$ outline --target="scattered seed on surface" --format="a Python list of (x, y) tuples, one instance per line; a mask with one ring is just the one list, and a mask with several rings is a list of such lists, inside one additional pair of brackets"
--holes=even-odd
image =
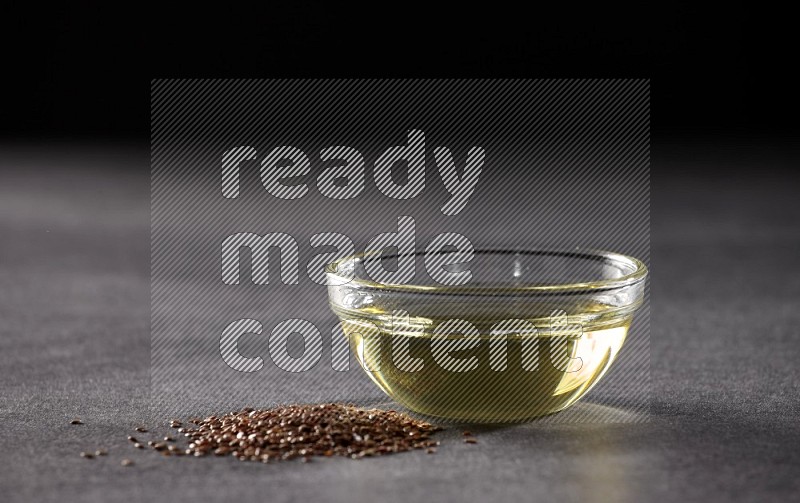
[(121, 465), (124, 466), (131, 466), (135, 463), (132, 460), (128, 459), (124, 459), (121, 461)]
[(477, 440), (474, 438), (466, 438), (464, 441), (466, 442), (464, 443), (475, 444), (477, 443)]
[(133, 445), (134, 447), (139, 449), (143, 449), (144, 447), (141, 443), (135, 442)]
[(81, 419), (77, 418), (71, 420), (70, 424), (75, 425), (83, 425), (84, 423)]
[(108, 451), (104, 449), (97, 449), (94, 454), (97, 456), (106, 456), (108, 453)]
[(426, 452), (429, 454), (434, 454), (438, 451), (437, 450), (435, 447), (431, 447), (426, 450)]
[(87, 459), (91, 459), (95, 456), (91, 453), (87, 452), (82, 452), (81, 451), (80, 456)]
[(170, 436), (166, 436), (162, 439), (166, 442), (174, 442), (174, 438)]
[(464, 431), (463, 434), (465, 436), (472, 436), (472, 433), (469, 431)]
[(139, 441), (134, 437), (129, 435), (127, 438), (130, 442), (134, 442), (135, 443)]
[(144, 426), (140, 426), (135, 428), (135, 431), (139, 432), (144, 433), (148, 432), (147, 428), (143, 427)]
[[(178, 431), (190, 439), (185, 454), (200, 457), (208, 455), (233, 457), (241, 461), (259, 461), (266, 464), (272, 461), (298, 459), (303, 462), (311, 462), (314, 456), (343, 456), (355, 459), (420, 449), (433, 453), (439, 442), (431, 439), (430, 435), (441, 428), (398, 412), (374, 409), (367, 410), (348, 405), (330, 403), (315, 405), (293, 405), (263, 410), (247, 408), (220, 416), (211, 415), (203, 419), (193, 418), (187, 421), (196, 427), (181, 427)], [(173, 453), (177, 452), (163, 444), (153, 444), (154, 449)], [(170, 424), (183, 423), (175, 418)]]

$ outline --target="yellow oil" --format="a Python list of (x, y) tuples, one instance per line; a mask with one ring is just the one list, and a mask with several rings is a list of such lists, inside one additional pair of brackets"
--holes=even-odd
[[(410, 308), (414, 313), (390, 312), (372, 308), (337, 312), (352, 351), (370, 378), (390, 396), (401, 404), (419, 413), (453, 420), (475, 422), (513, 422), (553, 413), (572, 405), (592, 388), (608, 369), (623, 345), (632, 320), (632, 309), (619, 310), (600, 304), (564, 306), (517, 302), (513, 305), (451, 306), (444, 305)], [(471, 362), (468, 370), (455, 371), (437, 359), (436, 349), (464, 341), (464, 335), (456, 333), (434, 335), (435, 328), (445, 321), (455, 318), (469, 321), (478, 331), (469, 336), (471, 343), (449, 353), (452, 359)], [(499, 322), (510, 319), (523, 320), (529, 323), (525, 329), (497, 330)]]

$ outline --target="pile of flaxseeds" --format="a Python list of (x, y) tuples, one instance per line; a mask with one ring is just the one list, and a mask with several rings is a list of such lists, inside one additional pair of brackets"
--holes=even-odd
[(197, 456), (211, 455), (235, 457), (240, 460), (268, 462), (298, 458), (308, 461), (314, 456), (345, 456), (357, 458), (421, 449), (433, 454), (440, 442), (431, 439), (431, 434), (440, 428), (398, 412), (373, 409), (367, 410), (348, 405), (329, 403), (314, 405), (293, 405), (264, 410), (245, 409), (221, 416), (210, 416), (204, 419), (195, 418), (189, 421), (195, 427), (184, 427), (180, 421), (174, 419), (170, 424), (187, 437), (190, 443), (185, 453)]
[[(165, 456), (232, 456), (243, 461), (259, 461), (264, 463), (298, 458), (308, 463), (315, 456), (344, 456), (356, 459), (424, 448), (429, 455), (435, 453), (439, 442), (431, 439), (431, 434), (442, 429), (393, 410), (361, 409), (351, 405), (329, 403), (314, 405), (292, 405), (263, 410), (249, 408), (219, 416), (189, 419), (186, 425), (180, 419), (172, 419), (168, 425), (187, 438), (188, 446), (181, 446), (175, 437), (168, 435), (155, 440), (142, 440), (130, 434), (127, 438), (134, 448), (143, 449), (149, 447)], [(80, 452), (81, 457), (89, 459), (109, 454), (104, 448), (93, 452)], [(150, 433), (144, 425), (134, 428), (137, 435)], [(121, 459), (123, 467), (135, 464), (130, 459)], [(71, 421), (71, 425), (84, 425), (83, 421), (77, 418)]]

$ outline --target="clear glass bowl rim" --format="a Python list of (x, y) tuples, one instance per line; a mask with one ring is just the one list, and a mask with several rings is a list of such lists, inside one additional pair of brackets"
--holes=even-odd
[[(386, 291), (427, 293), (488, 295), (499, 294), (534, 294), (538, 292), (543, 294), (566, 293), (590, 293), (620, 289), (644, 281), (649, 271), (643, 262), (631, 256), (599, 249), (520, 249), (482, 248), (474, 250), (475, 254), (541, 255), (591, 259), (625, 263), (633, 267), (633, 271), (621, 277), (581, 282), (547, 285), (472, 286), (466, 285), (455, 286), (451, 285), (387, 284), (379, 283), (366, 278), (354, 278), (350, 280), (337, 272), (339, 264), (364, 258), (369, 255), (375, 255), (382, 252), (358, 253), (338, 260), (327, 265), (325, 269), (326, 274), (337, 276), (339, 285), (343, 283), (364, 288)], [(425, 255), (425, 251), (415, 251), (414, 256)]]

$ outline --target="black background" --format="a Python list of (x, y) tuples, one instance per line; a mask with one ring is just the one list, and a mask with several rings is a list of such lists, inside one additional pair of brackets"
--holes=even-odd
[(261, 4), (259, 8), (221, 4), (172, 7), (164, 3), (149, 11), (142, 5), (67, 3), (53, 6), (29, 3), (7, 14), (4, 33), (5, 85), (9, 87), (3, 106), (2, 134), (7, 137), (109, 137), (147, 140), (149, 127), (149, 79), (173, 77), (639, 77), (652, 78), (652, 129), (655, 137), (713, 135), (790, 137), (796, 129), (788, 98), (793, 90), (790, 15), (751, 12), (745, 2), (728, 2), (721, 6), (704, 6), (697, 2), (597, 3), (588, 7), (570, 3), (467, 3), (443, 8), (431, 3), (380, 3), (344, 7), (338, 3), (302, 1)]

